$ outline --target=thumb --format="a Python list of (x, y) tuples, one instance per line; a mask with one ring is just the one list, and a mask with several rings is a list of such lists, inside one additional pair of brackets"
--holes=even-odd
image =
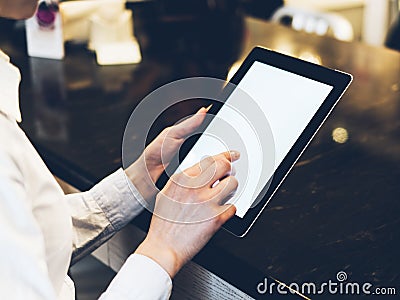
[(208, 110), (211, 107), (206, 108), (202, 107), (201, 109), (197, 111), (197, 113), (188, 118), (181, 122), (171, 127), (168, 133), (169, 136), (173, 138), (180, 139), (184, 138), (188, 136), (194, 132), (203, 122), (207, 114)]

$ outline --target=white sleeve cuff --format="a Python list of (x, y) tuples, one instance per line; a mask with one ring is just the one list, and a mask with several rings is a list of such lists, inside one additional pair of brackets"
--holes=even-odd
[(142, 196), (137, 189), (129, 179), (121, 168), (107, 177), (89, 191), (93, 196), (94, 199), (101, 208), (116, 231), (121, 229), (142, 211), (144, 207), (141, 205), (144, 201)]
[(169, 299), (172, 288), (172, 280), (168, 274), (158, 263), (144, 255), (136, 254), (132, 254), (126, 261), (109, 286), (105, 293), (100, 298), (101, 300), (112, 299), (161, 299)]

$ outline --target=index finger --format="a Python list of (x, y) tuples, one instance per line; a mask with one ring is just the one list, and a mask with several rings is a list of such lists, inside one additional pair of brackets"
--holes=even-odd
[(230, 151), (223, 152), (221, 153), (213, 156), (209, 156), (193, 166), (183, 171), (183, 173), (184, 173), (190, 176), (197, 176), (204, 172), (213, 165), (216, 165), (216, 162), (220, 160), (228, 160), (229, 162), (233, 162), (239, 159), (240, 158), (240, 154), (237, 150), (232, 150)]

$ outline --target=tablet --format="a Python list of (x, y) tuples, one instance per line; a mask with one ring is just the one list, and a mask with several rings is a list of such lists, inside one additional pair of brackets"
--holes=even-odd
[(237, 207), (236, 215), (222, 227), (237, 236), (243, 237), (254, 223), (283, 181), (290, 170), (330, 113), (352, 80), (350, 75), (256, 46), (251, 52), (222, 92), (219, 101), (215, 102), (208, 113), (214, 117), (207, 118), (201, 129), (201, 133), (189, 139), (181, 149), (177, 165), (171, 164), (156, 185), (162, 187), (168, 179), (167, 174), (172, 174), (191, 166), (207, 155), (214, 155), (229, 149), (241, 151), (241, 158), (233, 164), (239, 185), (235, 195), (228, 201)]

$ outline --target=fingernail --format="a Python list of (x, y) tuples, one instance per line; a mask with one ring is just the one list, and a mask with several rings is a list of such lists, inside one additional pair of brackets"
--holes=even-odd
[(212, 103), (211, 105), (210, 105), (206, 108), (206, 112), (208, 112), (211, 108), (213, 105)]
[(196, 113), (197, 114), (204, 112), (204, 111), (207, 112), (206, 108), (205, 107), (201, 107)]
[(231, 150), (230, 153), (232, 160), (236, 160), (240, 158), (240, 154), (239, 152), (235, 150)]

